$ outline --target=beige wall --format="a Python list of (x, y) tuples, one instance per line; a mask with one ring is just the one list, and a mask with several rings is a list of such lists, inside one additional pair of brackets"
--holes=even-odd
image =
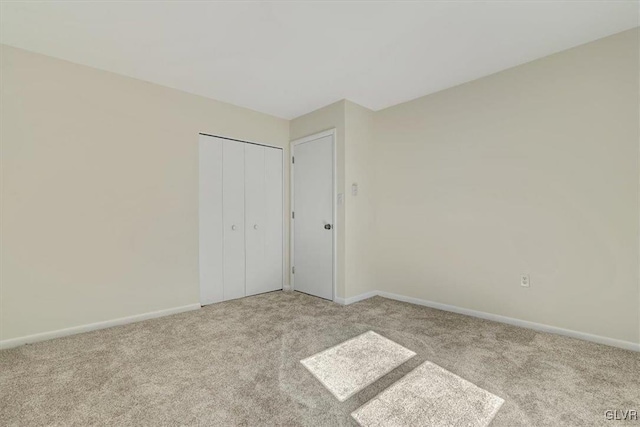
[[(639, 97), (638, 32), (634, 29), (481, 79), (375, 113), (376, 149), (376, 182), (377, 288), (399, 294), (637, 343), (640, 339), (638, 242), (639, 232), (638, 187)], [(531, 288), (520, 288), (520, 274), (530, 273)]]
[(2, 240), (0, 340), (55, 330), (199, 302), (198, 277), (198, 133), (203, 132), (262, 142), (285, 147), (288, 155), (289, 123), (285, 120), (152, 84), (2, 45)]
[[(2, 45), (2, 163), (0, 340), (198, 303), (197, 154), (198, 131), (284, 146), (288, 159), (289, 141), (332, 128), (337, 128), (338, 191), (346, 196), (338, 211), (338, 298), (349, 298), (374, 289), (636, 343), (640, 342), (638, 163), (639, 92), (638, 34), (636, 29), (535, 61), (491, 76), (374, 113), (345, 99), (289, 122), (235, 106)], [(531, 274), (531, 289), (518, 286), (522, 273)], [(359, 196), (351, 196), (351, 183), (358, 182)], [(285, 176), (288, 201), (288, 167)]]
[[(374, 112), (347, 100), (345, 106), (345, 268), (345, 297), (349, 298), (373, 290), (372, 286), (375, 282), (375, 275), (374, 260), (376, 240), (374, 231), (375, 219), (374, 199), (375, 195), (374, 178), (374, 139), (373, 128)], [(352, 183), (358, 183), (358, 196), (352, 196)]]

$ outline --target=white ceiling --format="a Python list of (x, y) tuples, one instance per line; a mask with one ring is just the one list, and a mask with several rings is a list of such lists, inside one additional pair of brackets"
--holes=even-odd
[(638, 26), (638, 1), (511, 1), (421, 2), (197, 2), (1, 2), (1, 41), (6, 44), (179, 89), (285, 118), (293, 118), (343, 98), (377, 110), (471, 80), (584, 43)]

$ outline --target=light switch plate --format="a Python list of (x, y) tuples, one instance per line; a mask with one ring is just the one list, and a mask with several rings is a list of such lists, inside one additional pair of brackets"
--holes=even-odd
[(337, 203), (338, 205), (342, 205), (344, 200), (344, 195), (343, 193), (339, 193), (337, 197)]

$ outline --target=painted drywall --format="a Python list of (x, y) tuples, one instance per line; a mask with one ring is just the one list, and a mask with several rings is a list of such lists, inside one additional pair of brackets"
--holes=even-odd
[[(636, 343), (640, 342), (638, 241), (639, 237), (638, 180), (639, 106), (638, 29), (615, 35), (472, 82), (377, 112), (374, 117), (375, 141), (376, 286), (377, 290)], [(530, 274), (531, 288), (520, 287), (520, 274)]]
[[(0, 278), (0, 340), (180, 308), (198, 302), (197, 240), (197, 132), (206, 132), (283, 146), (288, 151), (288, 141), (331, 128), (337, 128), (338, 191), (345, 194), (345, 204), (338, 209), (338, 298), (354, 300), (377, 291), (638, 343), (640, 330), (638, 170), (638, 30), (604, 39), (451, 89), (374, 113), (346, 99), (289, 122), (234, 106), (2, 45), (2, 270)], [(521, 273), (530, 274), (531, 288), (519, 287)], [(358, 182), (359, 196), (350, 195), (353, 182)], [(288, 167), (285, 172), (288, 201)]]
[[(336, 128), (336, 183), (337, 193), (345, 193), (345, 115), (346, 101), (342, 100), (297, 118), (290, 121), (290, 137), (292, 141), (330, 129)], [(337, 222), (335, 226), (337, 238), (336, 250), (337, 268), (336, 298), (344, 298), (345, 292), (345, 221), (345, 203), (337, 206)]]
[[(288, 158), (289, 122), (275, 117), (137, 80), (2, 45), (2, 141), (2, 194), (0, 338), (4, 340), (199, 303), (198, 249), (198, 133), (203, 132), (265, 143), (284, 147)], [(285, 186), (288, 200), (288, 168)]]
[[(374, 175), (374, 139), (373, 128), (374, 112), (350, 101), (345, 101), (345, 283), (345, 297), (349, 298), (372, 290), (372, 285), (376, 282), (374, 261), (376, 240), (376, 236), (374, 232), (375, 220), (375, 213), (374, 200), (375, 196)], [(353, 194), (353, 184), (357, 184), (357, 195)]]

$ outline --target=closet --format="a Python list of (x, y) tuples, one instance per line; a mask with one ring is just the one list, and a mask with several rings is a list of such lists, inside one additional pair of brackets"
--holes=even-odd
[(199, 260), (201, 305), (282, 289), (283, 285), (283, 219), (283, 149), (208, 135), (200, 134), (199, 147)]

